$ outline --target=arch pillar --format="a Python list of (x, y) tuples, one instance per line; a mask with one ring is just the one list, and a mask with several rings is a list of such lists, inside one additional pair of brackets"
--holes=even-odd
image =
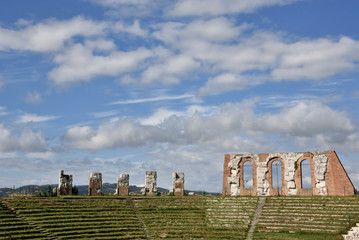
[[(288, 195), (288, 191), (287, 184), (285, 180), (285, 164), (282, 158), (278, 157), (274, 157), (269, 160), (267, 164), (268, 168), (267, 178), (269, 185), (269, 195), (273, 196), (280, 195)], [(282, 188), (278, 189), (273, 188), (273, 182), (272, 178), (273, 174), (272, 165), (274, 161), (279, 161), (281, 164), (281, 178)]]
[[(240, 172), (239, 176), (240, 180), (240, 195), (245, 196), (257, 196), (257, 167), (255, 161), (251, 158), (244, 158), (240, 161), (239, 166)], [(243, 167), (245, 162), (251, 162), (252, 166), (252, 174), (253, 188), (251, 189), (245, 188), (244, 185), (244, 167)]]

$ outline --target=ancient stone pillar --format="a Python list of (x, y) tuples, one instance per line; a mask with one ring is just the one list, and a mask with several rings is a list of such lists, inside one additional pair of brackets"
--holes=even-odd
[(172, 191), (175, 196), (183, 196), (184, 194), (184, 173), (180, 172), (174, 172), (172, 173), (173, 183), (173, 187)]
[(96, 173), (92, 172), (89, 178), (89, 188), (88, 195), (92, 196), (95, 195), (102, 195), (102, 174), (100, 173)]
[(64, 170), (61, 170), (60, 173), (59, 180), (59, 184), (57, 190), (57, 194), (58, 196), (63, 195), (72, 195), (72, 175), (66, 175), (64, 174)]
[(141, 190), (144, 195), (156, 195), (157, 193), (157, 172), (155, 171), (146, 171), (145, 183), (145, 187)]
[(118, 178), (117, 183), (116, 195), (129, 195), (129, 174), (120, 174), (120, 178)]

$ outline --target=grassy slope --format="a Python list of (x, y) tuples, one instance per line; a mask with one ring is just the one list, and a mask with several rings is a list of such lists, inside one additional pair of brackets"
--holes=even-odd
[[(29, 197), (7, 198), (0, 198), (0, 202), (13, 211), (1, 206), (0, 211), (0, 239), (18, 238), (24, 234), (30, 239), (46, 239), (47, 237), (20, 219), (23, 218), (32, 223), (59, 239), (146, 239), (146, 233), (138, 220), (139, 216), (147, 228), (148, 234), (154, 239), (168, 238), (175, 239), (245, 239), (252, 218), (258, 202), (258, 198), (242, 197), (221, 197), (217, 196), (132, 198), (135, 208), (134, 212), (125, 198), (117, 197), (89, 197), (79, 196), (77, 197), (40, 198)], [(254, 239), (340, 239), (340, 233), (347, 231), (350, 226), (359, 220), (359, 197), (268, 197), (254, 235)]]

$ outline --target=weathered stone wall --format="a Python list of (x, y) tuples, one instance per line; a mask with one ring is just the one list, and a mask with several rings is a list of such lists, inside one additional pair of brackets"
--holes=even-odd
[[(252, 154), (226, 154), (224, 162), (223, 187), (222, 195), (230, 195), (234, 196), (243, 195), (261, 196), (278, 195), (354, 195), (354, 187), (334, 151), (318, 151), (314, 152), (303, 152), (299, 153), (293, 152), (288, 153)], [(310, 162), (312, 189), (302, 189), (301, 163), (304, 159)], [(247, 161), (252, 162), (253, 189), (244, 189), (243, 164)], [(281, 171), (282, 175), (280, 180), (282, 188), (278, 189), (273, 188), (272, 177), (272, 163), (278, 160), (281, 164)]]
[(129, 174), (120, 174), (120, 178), (118, 178), (117, 183), (117, 187), (115, 195), (129, 195)]
[(89, 178), (89, 188), (88, 195), (92, 196), (95, 195), (102, 195), (102, 174), (100, 173), (91, 173), (90, 177)]
[(72, 184), (73, 178), (72, 180), (72, 175), (66, 175), (64, 174), (64, 170), (61, 170), (60, 173), (59, 180), (59, 184), (57, 188), (57, 195), (72, 195)]
[(146, 171), (145, 182), (145, 187), (141, 190), (144, 195), (156, 195), (157, 193), (157, 172), (155, 171)]
[(184, 194), (184, 173), (180, 172), (174, 172), (172, 173), (173, 183), (173, 189), (172, 187), (171, 191), (175, 196), (183, 196)]

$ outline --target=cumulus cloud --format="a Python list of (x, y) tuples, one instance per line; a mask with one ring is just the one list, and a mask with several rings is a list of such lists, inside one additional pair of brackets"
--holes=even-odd
[(213, 114), (217, 112), (219, 108), (215, 107), (205, 107), (197, 105), (192, 105), (185, 110), (187, 111), (176, 111), (163, 108), (161, 108), (155, 111), (151, 116), (144, 118), (139, 121), (142, 125), (147, 125), (158, 126), (165, 122), (168, 119), (173, 116), (180, 117), (189, 117), (196, 113), (200, 113), (204, 116), (208, 116)]
[(94, 151), (102, 149), (112, 149), (124, 146), (129, 146), (134, 147), (144, 145), (150, 142), (156, 142), (157, 137), (160, 133), (158, 129), (148, 126), (144, 126), (134, 122), (126, 118), (120, 118), (120, 119), (109, 121), (102, 124), (96, 130), (88, 126), (70, 128), (65, 134), (64, 138), (68, 146), (72, 148), (79, 148)]
[(200, 67), (200, 63), (195, 61), (192, 57), (184, 55), (174, 55), (176, 56), (167, 57), (163, 59), (160, 63), (152, 65), (143, 72), (141, 81), (143, 84), (147, 84), (155, 82), (161, 82), (165, 84), (172, 84), (180, 82), (179, 76), (187, 75), (189, 72), (193, 71), (199, 67)]
[(213, 42), (224, 42), (232, 40), (240, 35), (241, 31), (249, 27), (247, 24), (236, 26), (235, 23), (223, 17), (206, 20), (196, 20), (187, 24), (179, 22), (169, 22), (157, 25), (158, 30), (153, 33), (155, 37), (169, 44), (173, 44), (175, 46), (182, 46), (176, 44), (180, 43), (184, 44), (186, 43), (182, 41), (199, 40)]
[(299, 0), (255, 0), (257, 1), (249, 0), (240, 0), (242, 1), (234, 0), (179, 0), (175, 5), (171, 13), (172, 15), (181, 16), (190, 16), (213, 15), (219, 15), (239, 13), (247, 13), (252, 12), (257, 9), (263, 7), (278, 5), (284, 5), (292, 3)]
[(45, 52), (56, 51), (64, 47), (65, 43), (75, 36), (82, 36), (87, 37), (96, 35), (102, 35), (107, 23), (101, 22), (97, 22), (80, 17), (76, 17), (71, 19), (63, 21), (59, 21), (52, 19), (33, 25), (29, 24), (24, 27), (17, 30), (13, 30), (2, 28), (0, 26), (0, 50), (24, 50), (40, 52)]
[(248, 87), (250, 84), (250, 82), (248, 78), (230, 73), (226, 73), (220, 75), (213, 78), (208, 79), (208, 80), (205, 85), (198, 90), (198, 93), (201, 95), (218, 94), (224, 92), (236, 90), (241, 90)]
[(95, 55), (90, 47), (80, 44), (76, 44), (63, 53), (56, 56), (54, 60), (59, 66), (52, 70), (48, 75), (55, 85), (64, 85), (77, 82), (88, 81), (100, 75), (115, 76), (119, 74), (136, 70), (141, 67), (140, 65), (144, 60), (152, 55), (151, 51), (144, 48), (140, 48), (136, 50), (127, 52), (114, 51), (106, 55)]
[(284, 80), (319, 79), (331, 76), (335, 74), (345, 72), (354, 69), (359, 58), (358, 56), (359, 50), (359, 42), (347, 37), (342, 37), (337, 41), (328, 39), (306, 40), (301, 41), (289, 44), (284, 48), (282, 54), (278, 60), (277, 65), (273, 70), (271, 74), (274, 80)]
[(12, 131), (4, 127), (3, 124), (0, 124), (0, 151), (9, 152), (19, 151), (32, 152), (41, 152), (46, 150), (47, 144), (46, 140), (41, 132), (33, 132), (30, 128), (26, 128), (22, 129), (20, 133), (18, 134), (13, 133)]
[(74, 127), (68, 130), (64, 136), (67, 146), (74, 148), (87, 149), (92, 151), (108, 148), (117, 148), (123, 146), (135, 147), (156, 144), (215, 146), (228, 150), (237, 147), (242, 151), (259, 149), (263, 145), (274, 147), (275, 144), (268, 144), (266, 135), (278, 141), (285, 139), (294, 142), (309, 143), (304, 140), (311, 140), (311, 146), (322, 147), (324, 142), (322, 138), (326, 136), (331, 139), (326, 142), (340, 144), (344, 138), (345, 142), (353, 140), (352, 146), (359, 143), (358, 139), (352, 139), (351, 135), (357, 135), (356, 128), (345, 112), (341, 112), (315, 101), (300, 101), (295, 105), (283, 108), (280, 112), (261, 115), (255, 112), (256, 100), (222, 105), (220, 109), (213, 109), (194, 107), (183, 112), (161, 109), (148, 118), (137, 121), (126, 118), (122, 118), (103, 123), (96, 130), (89, 126), (79, 127)]
[[(359, 42), (346, 36), (338, 39), (323, 38), (317, 39), (301, 39), (291, 40), (283, 34), (261, 31), (257, 31), (243, 35), (240, 31), (248, 29), (248, 25), (237, 27), (227, 20), (222, 18), (218, 18), (208, 21), (195, 21), (188, 24), (173, 22), (162, 24), (158, 30), (154, 32), (153, 36), (169, 45), (173, 50), (192, 58), (201, 64), (201, 71), (208, 73), (209, 78), (206, 84), (200, 89), (199, 94), (211, 94), (224, 92), (230, 90), (238, 90), (250, 86), (249, 82), (256, 84), (268, 81), (294, 81), (323, 79), (334, 75), (351, 71), (357, 68), (357, 62), (359, 58)], [(222, 40), (213, 36), (224, 36)], [(214, 74), (218, 75), (211, 78)]]
[(345, 112), (336, 111), (318, 102), (310, 101), (308, 102), (300, 102), (295, 106), (283, 109), (280, 114), (275, 115), (271, 114), (266, 114), (264, 115), (260, 124), (260, 129), (267, 133), (273, 133), (280, 132), (298, 136), (309, 136), (321, 133), (323, 134), (331, 132), (337, 132), (350, 133), (355, 130), (355, 125), (350, 120)]

